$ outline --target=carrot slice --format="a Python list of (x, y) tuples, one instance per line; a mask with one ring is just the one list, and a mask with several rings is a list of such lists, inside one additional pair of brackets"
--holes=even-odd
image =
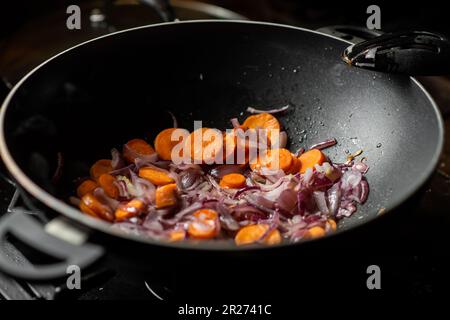
[(155, 152), (153, 148), (145, 141), (141, 139), (132, 139), (125, 144), (123, 148), (123, 157), (130, 163), (134, 163), (136, 158), (140, 156), (144, 156), (153, 154)]
[[(269, 228), (269, 225), (265, 224), (256, 224), (252, 225), (246, 226), (239, 230), (235, 237), (235, 243), (238, 245), (244, 245), (254, 243), (263, 237)], [(280, 233), (277, 229), (274, 229), (267, 234), (262, 241), (262, 242), (269, 245), (272, 245), (280, 243), (282, 239)]]
[(95, 218), (101, 219), (100, 218), (92, 209), (91, 210), (88, 206), (82, 202), (80, 202), (79, 207), (79, 208), (82, 212), (87, 214)]
[(98, 187), (98, 185), (95, 181), (88, 179), (87, 179), (80, 184), (77, 189), (77, 194), (79, 198), (81, 198), (86, 194), (90, 192), (91, 192)]
[(112, 169), (111, 160), (107, 159), (101, 159), (94, 163), (90, 170), (90, 174), (92, 178), (96, 181), (97, 181), (99, 177), (103, 174), (108, 173), (113, 170)]
[(209, 209), (200, 209), (193, 214), (194, 220), (189, 224), (188, 229), (188, 233), (190, 237), (197, 239), (209, 239), (214, 237), (218, 235), (219, 231), (218, 226), (218, 215), (216, 211)]
[[(278, 120), (272, 115), (267, 113), (260, 113), (262, 114), (258, 114), (247, 117), (243, 124), (242, 123), (242, 127), (244, 130), (251, 129), (257, 129), (276, 130), (280, 130), (280, 124)], [(269, 144), (271, 140), (271, 132), (267, 133), (268, 140)]]
[(305, 238), (308, 239), (313, 239), (317, 238), (322, 237), (325, 235), (325, 229), (319, 226), (315, 226), (315, 227), (310, 228), (305, 235)]
[(163, 186), (158, 187), (156, 191), (155, 202), (157, 210), (158, 209), (175, 205), (177, 202), (177, 187), (175, 183), (170, 183), (172, 184), (167, 184)]
[(274, 229), (264, 238), (263, 243), (269, 245), (273, 245), (281, 243), (282, 240), (281, 235), (278, 229)]
[(143, 178), (148, 180), (155, 185), (159, 186), (169, 184), (174, 182), (174, 181), (166, 172), (150, 167), (144, 167), (139, 169), (139, 176)]
[(292, 174), (297, 174), (299, 172), (301, 167), (301, 163), (299, 159), (293, 155), (292, 156), (292, 162), (291, 166), (287, 172), (287, 173)]
[(169, 236), (169, 240), (170, 242), (174, 242), (184, 240), (186, 236), (186, 232), (183, 230), (174, 230), (170, 232)]
[(329, 226), (330, 230), (335, 231), (337, 229), (337, 225), (335, 221), (336, 220), (330, 219), (329, 220), (328, 218), (327, 223)]
[(256, 161), (250, 163), (250, 168), (254, 171), (259, 171), (262, 167), (266, 167), (272, 170), (276, 170), (280, 169), (286, 172), (288, 172), (292, 165), (293, 159), (292, 155), (289, 150), (281, 148), (283, 149), (271, 149), (267, 150), (265, 154), (260, 155)]
[(169, 129), (165, 129), (158, 134), (155, 139), (154, 143), (155, 149), (159, 157), (164, 160), (172, 160), (172, 149), (181, 141), (172, 141), (172, 133), (178, 128), (167, 128)]
[(134, 199), (128, 202), (129, 203), (119, 205), (115, 212), (115, 216), (116, 220), (120, 221), (132, 218), (139, 215), (144, 211), (145, 207), (145, 203), (141, 200), (137, 199)]
[(116, 178), (113, 176), (109, 174), (103, 174), (98, 178), (98, 182), (100, 186), (105, 192), (108, 196), (116, 200), (119, 196), (119, 190), (116, 184), (115, 185)]
[(115, 219), (110, 208), (102, 203), (91, 193), (86, 193), (81, 199), (80, 206), (80, 210), (92, 216), (111, 222)]
[(258, 114), (247, 117), (242, 126), (245, 130), (248, 129), (259, 129), (257, 128), (266, 129), (280, 129), (280, 125), (278, 120), (272, 115), (268, 113), (260, 113), (262, 114)]
[(246, 184), (246, 179), (244, 175), (237, 173), (232, 173), (223, 176), (220, 182), (220, 186), (223, 188), (231, 188), (236, 189), (244, 187)]
[(299, 158), (299, 159), (301, 163), (300, 173), (305, 173), (308, 168), (314, 168), (315, 164), (322, 165), (322, 163), (326, 161), (326, 157), (320, 150), (316, 149), (312, 149), (302, 154)]
[[(190, 147), (190, 155), (191, 159), (196, 163), (205, 163), (212, 164), (218, 155), (223, 152), (223, 136), (218, 130), (209, 128), (199, 128), (193, 132), (187, 137), (185, 141), (184, 150), (189, 150)], [(215, 130), (217, 134), (214, 134), (214, 132), (208, 130)]]
[(234, 129), (230, 132), (224, 133), (224, 159), (225, 163), (230, 164), (238, 164), (241, 168), (245, 168), (248, 166), (249, 162), (250, 153), (249, 148), (248, 137), (238, 136), (237, 129)]

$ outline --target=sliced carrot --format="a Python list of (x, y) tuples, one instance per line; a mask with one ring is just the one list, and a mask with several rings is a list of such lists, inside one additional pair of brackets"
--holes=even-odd
[(223, 188), (231, 188), (235, 189), (242, 188), (246, 185), (246, 179), (244, 175), (237, 173), (232, 173), (223, 176), (220, 182), (220, 186)]
[(100, 218), (96, 213), (85, 204), (82, 201), (81, 203), (80, 201), (79, 208), (82, 212), (87, 214), (95, 218)]
[(87, 179), (80, 184), (77, 189), (77, 194), (79, 198), (81, 198), (86, 194), (90, 192), (91, 192), (98, 187), (98, 185), (95, 181), (88, 179)]
[(169, 129), (165, 129), (158, 134), (155, 139), (154, 143), (155, 149), (159, 157), (164, 160), (172, 160), (172, 149), (181, 141), (172, 141), (172, 135), (175, 130), (177, 130), (177, 128), (167, 128)]
[[(272, 115), (267, 113), (260, 113), (262, 114), (258, 114), (250, 116), (246, 119), (242, 125), (243, 130), (254, 129), (277, 130), (280, 130), (280, 124), (278, 120)], [(271, 134), (270, 130), (267, 134), (268, 141), (270, 144), (271, 138)]]
[[(225, 159), (226, 163), (231, 164), (231, 163), (236, 164), (243, 168), (247, 167), (249, 163), (250, 153), (250, 148), (249, 135), (245, 135), (245, 132), (240, 129), (234, 129), (230, 132), (227, 132), (224, 137), (224, 149)], [(255, 130), (255, 137), (257, 137), (257, 134)]]
[(247, 117), (245, 121), (243, 122), (242, 126), (245, 130), (248, 129), (280, 129), (280, 124), (278, 120), (272, 115), (268, 113), (260, 113), (262, 114), (258, 114)]
[(129, 203), (119, 205), (115, 212), (115, 217), (117, 221), (120, 221), (132, 218), (139, 215), (144, 211), (145, 207), (145, 203), (141, 200), (137, 199), (134, 199), (128, 202)]
[(110, 208), (102, 203), (91, 193), (86, 193), (81, 199), (80, 206), (80, 210), (92, 216), (111, 222), (115, 219)]
[(194, 220), (189, 224), (188, 229), (188, 233), (190, 237), (197, 239), (209, 239), (214, 237), (218, 235), (219, 231), (218, 226), (218, 215), (216, 211), (209, 209), (202, 209), (197, 211), (193, 214)]
[[(223, 152), (223, 136), (218, 130), (209, 128), (199, 128), (193, 132), (187, 137), (185, 141), (184, 150), (188, 150), (190, 147), (190, 155), (191, 159), (196, 163), (205, 163), (212, 164), (218, 155)], [(216, 130), (216, 136), (213, 131), (208, 130)]]
[(200, 209), (193, 213), (193, 216), (201, 220), (215, 220), (218, 216), (217, 212), (211, 209)]
[(107, 159), (101, 159), (94, 163), (90, 170), (90, 174), (92, 178), (96, 181), (97, 181), (99, 177), (103, 174), (111, 172), (112, 170), (111, 160)]
[(265, 152), (265, 154), (259, 155), (258, 159), (254, 162), (250, 162), (250, 168), (254, 171), (259, 171), (262, 167), (266, 167), (272, 170), (276, 170), (280, 169), (286, 172), (288, 172), (292, 165), (293, 159), (292, 155), (289, 150), (281, 148), (283, 149), (270, 149)]
[(317, 238), (322, 237), (325, 235), (325, 229), (319, 226), (315, 226), (315, 227), (310, 228), (305, 235), (305, 238), (308, 239), (313, 239)]
[(315, 164), (322, 165), (322, 163), (326, 161), (326, 157), (320, 150), (316, 149), (312, 149), (300, 155), (299, 159), (301, 163), (300, 173), (305, 173), (308, 168), (314, 168)]
[(329, 224), (330, 230), (335, 231), (337, 229), (337, 225), (335, 221), (336, 220), (330, 219), (328, 219), (327, 222), (328, 226)]
[[(274, 170), (279, 168), (280, 169), (286, 172), (289, 170), (292, 164), (292, 155), (289, 150), (282, 148), (280, 149), (270, 150), (271, 162), (269, 165), (269, 168)], [(277, 160), (276, 162), (277, 158), (278, 156), (278, 162)]]
[(140, 156), (144, 156), (153, 154), (155, 152), (153, 148), (145, 141), (141, 139), (132, 139), (125, 144), (123, 148), (123, 155), (126, 160), (130, 163), (134, 163), (136, 158)]
[(299, 159), (293, 155), (292, 156), (292, 164), (287, 173), (292, 174), (296, 174), (300, 171), (301, 165), (301, 163)]
[(148, 180), (155, 185), (159, 186), (169, 184), (174, 182), (174, 181), (166, 172), (150, 167), (144, 167), (139, 169), (139, 176), (143, 178)]
[[(235, 237), (235, 243), (238, 245), (243, 245), (250, 244), (254, 243), (263, 237), (269, 228), (269, 225), (265, 224), (255, 224), (253, 225), (245, 226), (239, 230)], [(269, 245), (272, 245), (280, 243), (282, 239), (280, 233), (277, 229), (274, 229), (267, 234), (262, 241), (262, 242)]]
[(274, 229), (264, 238), (263, 243), (268, 245), (272, 245), (281, 243), (282, 239), (281, 235), (278, 229)]
[(119, 196), (119, 190), (116, 184), (115, 185), (116, 180), (117, 179), (113, 176), (109, 174), (103, 174), (98, 178), (98, 182), (100, 186), (105, 192), (108, 196), (116, 200)]
[(170, 232), (169, 236), (169, 240), (170, 242), (174, 242), (184, 240), (186, 236), (186, 232), (183, 230), (174, 230)]
[(155, 202), (157, 210), (158, 209), (167, 207), (175, 205), (177, 202), (177, 187), (175, 183), (170, 183), (172, 184), (167, 184), (163, 186), (158, 187), (156, 191)]

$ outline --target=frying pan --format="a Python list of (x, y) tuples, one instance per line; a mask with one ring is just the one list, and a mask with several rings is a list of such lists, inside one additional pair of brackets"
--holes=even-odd
[[(82, 214), (66, 201), (74, 192), (74, 179), (87, 174), (90, 165), (97, 159), (108, 156), (110, 148), (119, 146), (132, 138), (143, 137), (151, 141), (159, 131), (171, 125), (168, 109), (178, 117), (181, 126), (192, 130), (193, 120), (202, 120), (207, 127), (229, 128), (229, 118), (237, 116), (243, 120), (247, 106), (267, 108), (290, 104), (290, 110), (279, 118), (291, 138), (289, 148), (306, 147), (331, 137), (337, 138), (338, 144), (325, 152), (335, 162), (344, 161), (348, 153), (362, 149), (370, 167), (367, 176), (371, 189), (368, 201), (351, 217), (340, 222), (336, 235), (377, 218), (380, 209), (389, 212), (410, 197), (426, 180), (435, 168), (443, 144), (443, 125), (438, 109), (430, 96), (414, 78), (354, 68), (341, 61), (341, 53), (350, 45), (347, 41), (315, 31), (294, 27), (268, 23), (241, 21), (185, 21), (140, 27), (97, 38), (60, 53), (33, 70), (12, 89), (3, 104), (0, 117), (0, 149), (2, 158), (10, 173), (22, 188), (40, 202), (67, 219), (49, 229), (60, 238), (49, 236), (35, 219), (19, 211), (4, 216), (0, 222), (0, 239), (5, 240), (7, 233), (35, 248), (59, 258), (62, 262), (46, 266), (17, 266), (4, 254), (0, 254), (0, 269), (15, 276), (30, 279), (47, 279), (65, 275), (66, 264), (89, 265), (102, 254), (102, 247), (68, 236), (67, 225), (73, 230), (83, 228), (83, 233), (101, 235), (118, 242), (162, 250), (179, 249), (184, 252), (259, 252), (288, 246), (293, 249), (304, 245), (284, 243), (274, 248), (236, 247), (228, 241), (165, 243), (121, 233), (106, 223)], [(55, 184), (51, 179), (58, 162), (58, 154), (63, 155), (64, 164), (62, 178)], [(72, 239), (72, 244), (58, 238)], [(327, 237), (317, 241), (329, 241)]]

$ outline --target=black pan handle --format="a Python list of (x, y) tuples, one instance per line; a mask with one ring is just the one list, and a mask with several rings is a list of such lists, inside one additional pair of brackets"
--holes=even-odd
[(403, 32), (387, 33), (375, 38), (349, 46), (342, 54), (344, 61), (353, 66), (384, 72), (405, 74), (414, 76), (433, 75), (433, 76), (450, 74), (450, 42), (445, 36), (435, 33), (424, 31), (407, 31)]
[[(37, 280), (42, 281), (60, 279), (68, 276), (67, 271), (68, 266), (74, 265), (79, 267), (81, 270), (89, 266), (99, 259), (104, 253), (104, 249), (99, 246), (87, 243), (79, 245), (75, 245), (60, 239), (52, 236), (44, 230), (42, 224), (17, 207), (13, 212), (7, 213), (0, 221), (0, 270), (11, 276), (22, 279), (29, 280)], [(8, 242), (13, 244), (17, 241), (31, 249), (51, 257), (57, 262), (49, 264), (18, 264), (6, 249)]]
[(345, 62), (352, 66), (383, 72), (404, 74), (414, 76), (429, 76), (446, 75), (450, 74), (450, 40), (445, 36), (437, 33), (425, 31), (405, 31), (389, 33), (384, 33), (378, 30), (370, 30), (362, 27), (354, 26), (330, 26), (318, 29), (317, 31), (335, 36), (354, 43), (343, 51), (342, 57)]

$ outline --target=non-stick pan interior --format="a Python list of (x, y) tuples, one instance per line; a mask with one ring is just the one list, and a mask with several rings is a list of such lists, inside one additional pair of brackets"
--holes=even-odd
[[(6, 141), (13, 158), (24, 172), (38, 185), (63, 200), (74, 193), (74, 179), (88, 175), (89, 166), (97, 159), (110, 157), (109, 150), (133, 138), (145, 138), (151, 142), (159, 130), (173, 125), (167, 110), (174, 112), (181, 126), (191, 130), (194, 120), (203, 120), (203, 126), (229, 129), (231, 117), (246, 118), (246, 107), (272, 108), (290, 104), (290, 109), (280, 118), (290, 137), (290, 148), (307, 147), (322, 140), (335, 137), (339, 144), (325, 151), (335, 162), (344, 162), (349, 153), (362, 149), (370, 168), (368, 178), (371, 190), (367, 203), (350, 219), (344, 223), (344, 227), (375, 217), (379, 208), (390, 208), (402, 201), (426, 179), (435, 163), (442, 136), (438, 112), (425, 93), (412, 78), (384, 74), (351, 68), (340, 60), (340, 54), (348, 44), (340, 40), (305, 30), (266, 24), (226, 22), (188, 22), (141, 28), (108, 36), (77, 47), (55, 58), (41, 67), (24, 81), (10, 101), (5, 118)], [(62, 178), (56, 186), (50, 181), (57, 164), (57, 152), (65, 158)]]

